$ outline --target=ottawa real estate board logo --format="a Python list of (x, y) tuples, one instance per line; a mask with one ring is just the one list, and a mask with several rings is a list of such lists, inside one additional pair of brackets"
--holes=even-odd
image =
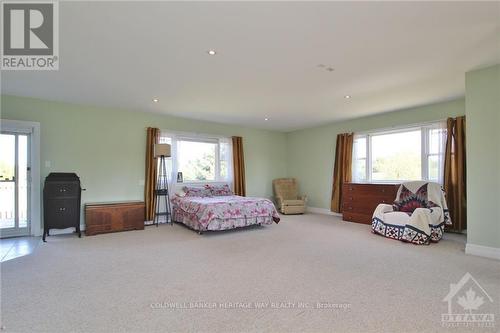
[(493, 298), (487, 292), (470, 273), (466, 273), (458, 282), (450, 284), (449, 292), (442, 301), (447, 303), (448, 307), (448, 312), (441, 315), (442, 326), (447, 327), (465, 327), (470, 328), (474, 327), (487, 328), (495, 328), (495, 306)]
[(58, 3), (55, 1), (31, 2), (25, 1), (1, 1), (1, 8), (2, 30), (1, 37), (1, 70), (58, 70), (59, 64), (59, 58)]

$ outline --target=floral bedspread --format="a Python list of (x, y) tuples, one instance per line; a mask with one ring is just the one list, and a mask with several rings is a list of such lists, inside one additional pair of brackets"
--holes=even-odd
[(233, 196), (195, 197), (175, 197), (172, 199), (173, 217), (174, 221), (183, 223), (196, 230), (202, 231), (209, 230), (220, 230), (231, 229), (256, 224), (272, 224), (272, 222), (278, 223), (280, 219), (279, 215), (272, 201), (262, 198), (244, 197), (232, 195)]

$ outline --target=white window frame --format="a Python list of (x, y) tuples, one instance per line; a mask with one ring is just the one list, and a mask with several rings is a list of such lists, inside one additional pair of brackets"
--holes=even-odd
[[(429, 151), (430, 135), (431, 130), (436, 129), (444, 129), (446, 132), (446, 123), (443, 119), (435, 122), (409, 125), (410, 126), (396, 127), (388, 129), (382, 129), (366, 132), (355, 133), (354, 140), (361, 138), (366, 138), (366, 148), (365, 171), (365, 179), (353, 179), (353, 181), (360, 183), (396, 184), (405, 182), (411, 180), (372, 180), (372, 137), (380, 135), (394, 134), (415, 131), (421, 131), (421, 180), (430, 180), (428, 165), (430, 156), (441, 156), (444, 160), (444, 146), (442, 152), (443, 153), (435, 153), (431, 154)], [(438, 179), (442, 184), (444, 170), (440, 167)], [(353, 171), (356, 161), (355, 151), (353, 148), (353, 155), (352, 159)]]
[[(160, 137), (171, 138), (171, 150), (172, 168), (170, 177), (171, 188), (176, 188), (180, 186), (190, 185), (197, 186), (205, 184), (228, 184), (232, 189), (233, 185), (232, 162), (232, 142), (231, 137), (222, 136), (207, 134), (184, 132), (180, 132), (165, 130), (161, 130)], [(215, 161), (215, 180), (185, 181), (181, 183), (177, 183), (177, 172), (183, 170), (178, 170), (178, 158), (180, 154), (177, 144), (178, 141), (185, 141), (209, 143), (216, 144)], [(228, 174), (227, 178), (223, 178), (220, 174), (220, 165), (221, 161), (220, 156), (220, 147), (223, 140), (229, 145), (228, 158), (227, 157), (228, 165)]]

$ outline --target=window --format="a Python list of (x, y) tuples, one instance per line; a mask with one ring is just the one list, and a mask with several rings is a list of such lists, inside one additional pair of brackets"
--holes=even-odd
[(444, 151), (446, 139), (446, 131), (445, 124), (440, 122), (433, 124), (402, 129), (361, 134), (355, 136), (353, 148), (353, 180), (359, 182), (397, 182), (417, 180), (427, 180), (442, 183), (443, 178)]
[(232, 183), (232, 147), (230, 138), (216, 137), (187, 133), (165, 133), (161, 133), (160, 143), (167, 143), (171, 145), (172, 158), (167, 160), (167, 172), (171, 180), (177, 180), (177, 172), (182, 172), (184, 183), (196, 183), (221, 182)]

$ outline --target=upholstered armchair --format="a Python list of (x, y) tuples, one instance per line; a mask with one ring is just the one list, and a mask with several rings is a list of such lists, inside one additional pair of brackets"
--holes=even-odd
[(292, 178), (282, 178), (273, 180), (273, 186), (276, 202), (278, 206), (279, 211), (284, 214), (303, 214), (306, 208), (307, 196), (299, 196), (298, 189), (298, 185), (296, 179)]
[(437, 242), (443, 237), (444, 227), (451, 224), (449, 213), (447, 206), (444, 192), (439, 184), (431, 182), (419, 181), (402, 183), (397, 194), (396, 199), (392, 205), (384, 204), (379, 204), (373, 215), (372, 224), (372, 231), (383, 236), (416, 244), (428, 244), (431, 242)]

